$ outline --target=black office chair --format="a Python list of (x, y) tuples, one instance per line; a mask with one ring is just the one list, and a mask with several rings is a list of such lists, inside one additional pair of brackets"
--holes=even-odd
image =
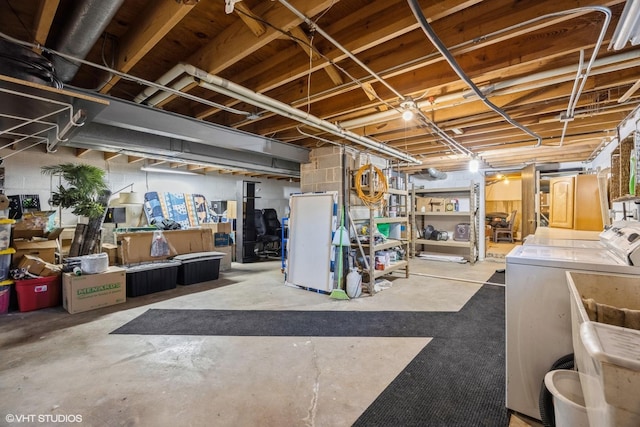
[(281, 232), (279, 228), (277, 232), (269, 228), (268, 223), (265, 218), (263, 210), (257, 209), (254, 212), (256, 235), (256, 242), (257, 244), (255, 249), (257, 256), (280, 256), (281, 240)]
[(276, 235), (281, 236), (282, 230), (281, 224), (278, 218), (276, 210), (272, 208), (266, 208), (262, 210), (262, 214), (266, 224), (267, 235)]

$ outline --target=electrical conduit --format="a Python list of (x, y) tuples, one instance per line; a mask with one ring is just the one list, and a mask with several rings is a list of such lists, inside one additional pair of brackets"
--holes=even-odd
[(514, 120), (503, 110), (491, 103), (484, 94), (466, 74), (462, 70), (452, 55), (440, 40), (431, 27), (424, 16), (418, 4), (417, 0), (407, 0), (411, 9), (423, 30), (432, 43), (445, 58), (455, 72), (476, 94), (487, 106), (504, 118), (507, 122), (520, 129), (524, 132), (537, 139), (537, 146), (541, 145), (542, 137)]
[(265, 109), (282, 116), (290, 118), (299, 122), (343, 138), (385, 155), (413, 164), (421, 164), (421, 161), (390, 146), (346, 130), (334, 124), (302, 111), (282, 102), (258, 93), (218, 76), (213, 75), (190, 64), (183, 64), (185, 72), (196, 78), (200, 86)]

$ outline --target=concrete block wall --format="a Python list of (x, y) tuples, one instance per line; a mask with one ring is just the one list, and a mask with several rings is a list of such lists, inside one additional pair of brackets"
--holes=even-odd
[(336, 191), (340, 194), (342, 190), (342, 171), (341, 167), (342, 159), (342, 151), (340, 146), (328, 146), (313, 149), (310, 153), (310, 162), (301, 165), (301, 177), (300, 188), (302, 192), (317, 192)]
[[(339, 204), (341, 204), (342, 180), (342, 172), (341, 168), (342, 158), (342, 147), (336, 146), (327, 146), (313, 149), (310, 154), (310, 162), (301, 166), (301, 183), (300, 188), (302, 192), (316, 192), (337, 191), (339, 195)], [(360, 167), (370, 163), (381, 169), (386, 169), (387, 161), (383, 158), (360, 152), (351, 148), (347, 148), (347, 165), (351, 173), (346, 184), (349, 191), (349, 200), (351, 216), (355, 219), (369, 219), (369, 208), (360, 200), (355, 191), (352, 191), (352, 182), (351, 177)], [(377, 217), (381, 212), (376, 212)]]

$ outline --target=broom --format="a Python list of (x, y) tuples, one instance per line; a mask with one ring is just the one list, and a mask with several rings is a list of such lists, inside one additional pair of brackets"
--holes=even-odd
[(338, 271), (338, 281), (337, 288), (333, 289), (329, 297), (333, 299), (344, 300), (348, 300), (349, 298), (347, 294), (341, 285), (342, 281), (343, 271), (342, 273), (343, 255), (343, 232), (345, 231), (344, 224), (344, 210), (342, 209), (340, 213), (341, 217), (341, 221), (339, 229), (339, 238), (338, 242), (339, 248)]

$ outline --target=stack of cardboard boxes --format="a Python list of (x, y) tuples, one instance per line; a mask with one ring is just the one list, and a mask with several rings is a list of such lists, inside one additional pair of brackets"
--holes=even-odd
[[(15, 224), (13, 243), (15, 250), (12, 264), (14, 268), (22, 268), (29, 273), (28, 276), (36, 276), (40, 279), (22, 280), (23, 300), (30, 300), (22, 312), (61, 304), (70, 313), (78, 313), (125, 302), (129, 283), (127, 267), (148, 263), (156, 265), (177, 255), (213, 252), (219, 252), (225, 254), (219, 261), (219, 270), (224, 271), (230, 269), (233, 252), (233, 235), (231, 222), (206, 224), (197, 229), (143, 231), (115, 233), (115, 244), (102, 244), (102, 251), (108, 254), (109, 262), (109, 270), (96, 274), (77, 274), (73, 272), (62, 272), (61, 266), (56, 264), (57, 258), (67, 254), (73, 235), (73, 229), (66, 229), (55, 239), (50, 240), (46, 239), (49, 214), (44, 214), (32, 220), (21, 221)], [(158, 251), (158, 244), (162, 245), (162, 251)]]

